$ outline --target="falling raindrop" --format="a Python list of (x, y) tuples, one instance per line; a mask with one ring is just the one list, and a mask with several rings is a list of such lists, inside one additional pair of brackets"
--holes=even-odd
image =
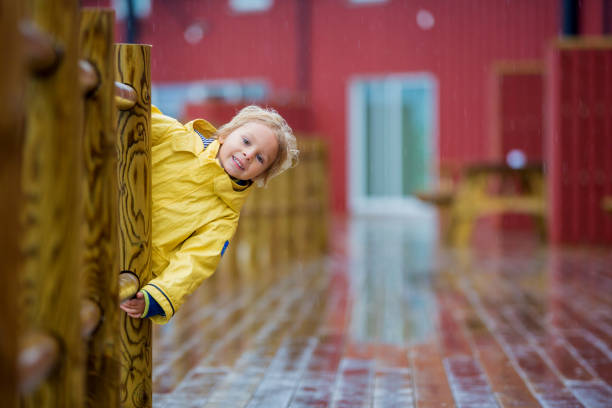
[(426, 10), (422, 9), (417, 12), (416, 18), (417, 24), (421, 29), (425, 30), (429, 30), (433, 27), (435, 23), (435, 19), (432, 13)]
[(526, 163), (526, 157), (523, 151), (519, 149), (513, 149), (508, 152), (506, 157), (506, 161), (508, 165), (512, 168), (516, 169), (524, 167)]
[(203, 38), (205, 33), (205, 24), (201, 22), (197, 22), (188, 26), (184, 33), (184, 37), (186, 42), (190, 44), (196, 44), (200, 42)]

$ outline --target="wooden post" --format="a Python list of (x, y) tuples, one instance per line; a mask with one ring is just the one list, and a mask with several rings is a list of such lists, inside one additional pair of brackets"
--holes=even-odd
[(240, 277), (237, 264), (236, 249), (241, 239), (241, 229), (240, 224), (230, 242), (228, 248), (222, 257), (216, 272), (209, 278), (210, 282), (202, 286), (206, 289), (197, 291), (202, 294), (201, 298), (203, 302), (208, 302), (215, 297), (216, 294), (223, 293), (231, 293), (240, 282)]
[(274, 274), (272, 258), (272, 251), (273, 251), (271, 239), (273, 228), (273, 217), (275, 202), (274, 203), (275, 196), (274, 185), (272, 180), (265, 189), (259, 188), (257, 192), (259, 200), (256, 233), (251, 244), (252, 251), (256, 255), (255, 272), (258, 279), (262, 279), (269, 282), (273, 281)]
[(320, 139), (317, 142), (317, 156), (315, 167), (315, 173), (313, 177), (316, 181), (317, 214), (316, 215), (316, 256), (320, 257), (327, 252), (328, 242), (329, 215), (328, 212), (328, 188), (327, 151), (327, 147), (324, 141)]
[[(288, 256), (289, 259), (292, 264), (296, 264), (298, 260), (297, 241), (297, 224), (296, 219), (298, 200), (296, 196), (298, 191), (296, 186), (299, 181), (299, 177), (297, 175), (297, 169), (299, 166), (295, 168), (291, 168), (287, 170), (285, 176), (289, 178), (290, 182), (287, 187), (287, 201), (286, 205), (287, 209), (287, 227), (289, 232), (287, 236)], [(300, 150), (302, 147), (301, 142), (300, 144)], [(302, 160), (300, 157), (300, 166)]]
[(90, 407), (117, 407), (119, 403), (119, 339), (118, 274), (119, 268), (117, 229), (117, 173), (115, 121), (116, 117), (114, 106), (115, 79), (113, 59), (114, 12), (110, 10), (88, 9), (81, 12), (80, 40), (81, 44), (81, 58), (91, 63), (97, 73), (97, 82), (92, 95), (87, 95), (84, 108), (84, 127), (83, 140), (85, 173), (83, 178), (85, 247), (83, 275), (85, 296), (100, 308), (103, 318), (88, 344), (86, 387), (87, 392), (86, 405)]
[(303, 263), (307, 260), (308, 246), (307, 238), (309, 227), (308, 204), (310, 201), (307, 192), (308, 179), (310, 176), (307, 172), (311, 158), (309, 151), (310, 143), (307, 139), (301, 143), (300, 150), (300, 165), (289, 171), (293, 171), (293, 183), (291, 187), (291, 199), (292, 197), (291, 209), (292, 213), (291, 222), (293, 232), (291, 237), (292, 245), (293, 259)]
[[(259, 256), (256, 245), (259, 239), (258, 230), (258, 218), (261, 217), (260, 204), (261, 200), (260, 191), (254, 189), (250, 194), (241, 213), (239, 238), (236, 242), (236, 263), (241, 282), (252, 282), (257, 277), (258, 257)], [(250, 188), (258, 188), (254, 186)]]
[(273, 241), (271, 245), (273, 253), (273, 261), (277, 272), (277, 276), (283, 275), (287, 268), (290, 260), (290, 248), (289, 237), (291, 233), (289, 221), (289, 188), (291, 181), (291, 172), (287, 172), (272, 180), (272, 183), (275, 183), (275, 208), (274, 212), (275, 224), (273, 230)]
[(17, 381), (16, 374), (17, 336), (17, 280), (21, 267), (19, 215), (21, 200), (20, 188), (22, 131), (20, 127), (20, 120), (23, 116), (23, 66), (22, 43), (17, 24), (19, 17), (19, 3), (11, 0), (2, 0), (0, 4), (2, 11), (0, 15), (0, 33), (5, 61), (0, 66), (0, 190), (4, 196), (0, 203), (0, 211), (2, 234), (0, 234), (0, 251), (3, 261), (0, 270), (0, 278), (2, 285), (0, 296), (0, 325), (3, 333), (0, 337), (0, 395), (2, 395), (2, 404), (8, 408), (17, 407)]
[(33, 407), (82, 407), (84, 403), (82, 344), (80, 330), (81, 284), (80, 278), (81, 262), (81, 163), (82, 100), (78, 87), (74, 84), (77, 73), (79, 0), (59, 0), (51, 3), (46, 0), (32, 0), (32, 20), (45, 32), (49, 33), (63, 48), (63, 55), (55, 69), (31, 80), (27, 95), (26, 133), (23, 158), (24, 224), (23, 248), (25, 253), (23, 277), (24, 285), (22, 307), (23, 326), (33, 330), (50, 333), (58, 340), (61, 352), (57, 366), (49, 378), (23, 400), (23, 405)]
[[(132, 109), (119, 112), (117, 125), (119, 161), (118, 166), (119, 192), (119, 215), (120, 269), (131, 271), (137, 275), (141, 283), (149, 282), (151, 275), (151, 147), (150, 141), (151, 125), (150, 76), (150, 45), (117, 44), (115, 48), (116, 80), (131, 86), (136, 92), (138, 100)], [(125, 407), (152, 407), (152, 395), (151, 384), (152, 380), (151, 323), (150, 319), (134, 319), (121, 312), (120, 332), (121, 342), (120, 404)]]
[(312, 260), (320, 255), (320, 228), (322, 220), (322, 213), (320, 210), (320, 196), (321, 182), (319, 168), (321, 157), (320, 144), (320, 140), (316, 139), (312, 139), (310, 145), (309, 153), (310, 157), (306, 170), (308, 175), (307, 191), (308, 203), (307, 215), (308, 219), (312, 220), (308, 225), (307, 245), (308, 251), (308, 259)]

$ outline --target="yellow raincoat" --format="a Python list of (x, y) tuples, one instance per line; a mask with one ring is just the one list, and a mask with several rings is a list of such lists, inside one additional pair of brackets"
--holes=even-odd
[(196, 130), (206, 138), (211, 138), (216, 129), (205, 120), (197, 119), (184, 125), (172, 118), (163, 115), (159, 109), (152, 107), (152, 278), (142, 289), (155, 299), (164, 310), (166, 316), (152, 316), (152, 320), (157, 323), (167, 323), (186, 299), (204, 280), (213, 274), (230, 239), (236, 230), (241, 208), (249, 192), (249, 188), (235, 184), (216, 159), (220, 144), (215, 140), (206, 149)]

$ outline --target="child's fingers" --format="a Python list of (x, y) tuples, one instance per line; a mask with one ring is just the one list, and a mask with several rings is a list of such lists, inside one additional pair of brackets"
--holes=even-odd
[(131, 299), (120, 304), (120, 307), (123, 308), (132, 308), (136, 306), (136, 302), (132, 301)]
[(137, 318), (141, 317), (142, 311), (137, 308), (127, 308), (121, 307), (130, 317)]
[(143, 294), (139, 292), (136, 296), (136, 298), (130, 299), (120, 304), (120, 308), (127, 313), (129, 317), (136, 318), (140, 318), (143, 312), (145, 305)]
[(133, 303), (125, 305), (125, 309), (132, 309), (134, 310), (139, 308), (140, 307), (139, 304), (135, 303)]
[(126, 312), (131, 313), (137, 312), (140, 308), (135, 304), (122, 304), (121, 303), (120, 308)]
[(132, 298), (127, 300), (120, 304), (120, 306), (127, 305), (125, 306), (132, 307), (136, 307), (139, 305), (144, 304), (143, 294), (139, 292), (136, 296), (138, 297), (136, 298)]
[(130, 313), (134, 313), (135, 311), (135, 309), (131, 308), (121, 308), (123, 311), (129, 314)]

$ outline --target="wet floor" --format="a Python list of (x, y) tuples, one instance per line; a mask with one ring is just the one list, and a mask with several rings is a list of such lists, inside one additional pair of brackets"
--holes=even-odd
[(273, 280), (263, 277), (251, 282), (230, 282), (219, 275), (207, 282), (166, 326), (155, 326), (153, 370), (154, 407), (488, 407), (612, 407), (612, 252), (599, 249), (553, 249), (544, 247), (528, 233), (500, 235), (484, 224), (471, 249), (461, 250), (438, 247), (434, 225), (428, 218), (398, 219), (368, 218), (336, 222), (332, 230), (333, 251), (327, 259), (295, 266)]

